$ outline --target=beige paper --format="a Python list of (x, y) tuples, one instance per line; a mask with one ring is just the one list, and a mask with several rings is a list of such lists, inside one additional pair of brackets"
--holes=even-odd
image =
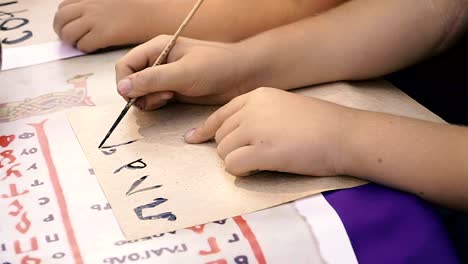
[[(274, 173), (263, 173), (248, 177), (235, 177), (225, 172), (222, 161), (217, 155), (214, 142), (196, 145), (186, 144), (183, 140), (183, 134), (204, 120), (215, 109), (211, 107), (184, 105), (175, 105), (153, 112), (142, 112), (131, 109), (107, 142), (107, 146), (119, 144), (134, 140), (138, 140), (133, 143), (105, 150), (109, 155), (105, 155), (97, 146), (124, 105), (120, 104), (79, 110), (71, 113), (69, 117), (73, 128), (89, 161), (94, 169), (102, 188), (127, 239), (133, 239), (159, 233), (171, 231), (251, 212), (270, 207), (323, 191), (357, 186), (365, 182), (349, 177), (311, 177)], [(135, 208), (149, 204), (160, 197), (163, 202), (154, 207), (142, 209), (142, 218), (163, 213), (163, 218), (152, 220), (141, 220), (135, 212)], [(138, 170), (125, 168), (115, 174), (118, 168), (140, 158), (147, 166)], [(160, 188), (134, 192), (160, 184)], [(138, 185), (130, 195), (126, 195), (132, 185)], [(176, 220), (168, 220), (170, 213), (176, 216)], [(143, 167), (143, 163), (133, 164)]]
[(24, 46), (44, 43), (59, 40), (53, 29), (53, 19), (58, 6), (61, 1), (59, 0), (43, 0), (39, 1), (35, 0), (0, 0), (0, 24), (1, 28), (0, 35), (0, 40), (5, 47), (3, 48)]

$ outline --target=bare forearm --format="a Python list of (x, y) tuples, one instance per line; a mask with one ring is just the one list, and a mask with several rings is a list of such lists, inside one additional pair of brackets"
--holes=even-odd
[(377, 182), (420, 195), (425, 198), (442, 204), (468, 211), (468, 128), (434, 123), (407, 118), (378, 113), (368, 112), (358, 110), (350, 130), (343, 151), (342, 162), (344, 166), (341, 172)]
[[(305, 17), (327, 9), (345, 0), (320, 0), (316, 1), (304, 0), (296, 1), (298, 0), (256, 0), (250, 1), (228, 0), (218, 0), (212, 1), (206, 0), (200, 9), (185, 31), (183, 35), (189, 37), (199, 39), (228, 42), (237, 41), (269, 29), (289, 23), (293, 22)], [(158, 19), (161, 22), (154, 26), (153, 36), (161, 34), (173, 34), (181, 22), (197, 0), (162, 0), (160, 5), (164, 12), (159, 12)]]
[(255, 58), (259, 71), (255, 77), (260, 86), (273, 86), (288, 89), (320, 83), (341, 80), (365, 79), (382, 75), (414, 63), (439, 51), (450, 44), (467, 26), (467, 1), (426, 0), (407, 1), (403, 0), (352, 0), (329, 11), (280, 28), (271, 30), (242, 42), (245, 48), (252, 47), (251, 56)]

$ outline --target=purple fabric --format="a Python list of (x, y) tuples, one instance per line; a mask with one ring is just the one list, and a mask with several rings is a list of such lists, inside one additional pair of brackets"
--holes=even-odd
[(458, 263), (456, 255), (446, 232), (438, 216), (428, 204), (414, 196), (374, 184), (369, 184), (354, 188), (323, 193), (324, 197), (335, 210), (342, 221), (349, 237), (359, 263), (393, 263)]

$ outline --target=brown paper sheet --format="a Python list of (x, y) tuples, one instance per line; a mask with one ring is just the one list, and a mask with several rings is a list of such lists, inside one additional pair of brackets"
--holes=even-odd
[[(268, 208), (313, 194), (328, 190), (353, 187), (365, 183), (357, 179), (349, 177), (312, 177), (266, 172), (247, 177), (236, 177), (225, 172), (222, 161), (217, 155), (214, 142), (197, 145), (186, 144), (183, 140), (183, 134), (203, 121), (215, 108), (211, 107), (184, 105), (175, 105), (153, 112), (140, 112), (132, 108), (105, 145), (109, 146), (137, 140), (132, 143), (102, 150), (96, 148), (122, 108), (122, 104), (79, 110), (69, 114), (69, 119), (87, 157), (93, 167), (102, 188), (127, 239), (133, 239), (159, 233), (171, 231)], [(117, 172), (120, 167), (140, 159), (145, 163), (137, 162), (133, 164), (133, 168), (124, 168)], [(142, 208), (140, 218), (134, 210), (138, 207)], [(134, 189), (129, 192), (133, 184)]]

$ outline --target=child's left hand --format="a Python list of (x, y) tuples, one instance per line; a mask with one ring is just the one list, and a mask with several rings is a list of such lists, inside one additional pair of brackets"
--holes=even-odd
[(199, 127), (186, 133), (185, 140), (189, 143), (202, 143), (214, 137), (218, 145), (217, 150), (219, 155), (225, 162), (226, 170), (232, 174), (242, 176), (259, 170), (278, 171), (317, 176), (326, 176), (342, 174), (343, 148), (347, 141), (353, 118), (357, 111), (352, 109), (328, 102), (271, 88), (260, 88), (235, 98), (230, 102), (216, 111)]

